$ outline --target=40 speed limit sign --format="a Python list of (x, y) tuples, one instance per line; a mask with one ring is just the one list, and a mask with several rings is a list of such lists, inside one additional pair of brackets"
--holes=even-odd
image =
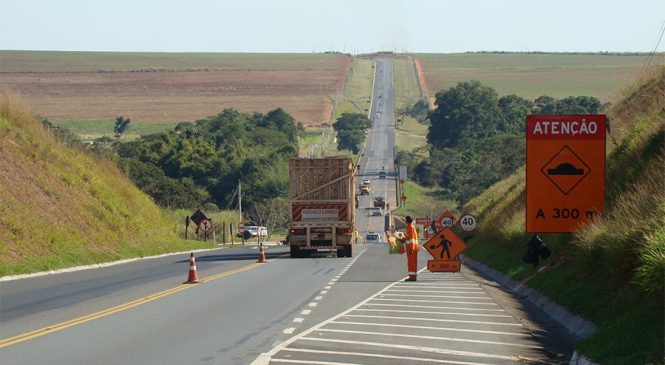
[(471, 232), (475, 230), (477, 226), (477, 220), (475, 216), (471, 214), (465, 214), (460, 218), (459, 222), (459, 226), (463, 231), (467, 232)]

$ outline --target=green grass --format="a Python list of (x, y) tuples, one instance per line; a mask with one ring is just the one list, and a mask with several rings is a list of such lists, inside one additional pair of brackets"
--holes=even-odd
[(374, 74), (374, 61), (365, 59), (355, 58), (352, 64), (350, 74), (346, 85), (344, 98), (338, 101), (334, 113), (335, 120), (342, 114), (346, 112), (368, 114), (370, 106)]
[[(491, 54), (467, 53), (463, 54), (416, 54), (422, 63), (432, 98), (436, 92), (455, 86), (459, 81), (478, 80), (485, 85), (495, 88), (500, 95), (514, 94), (532, 99), (542, 95), (558, 97), (585, 95), (597, 97), (603, 101), (616, 101), (620, 96), (621, 91), (637, 78), (646, 59), (647, 55), (559, 54)], [(655, 63), (665, 64), (665, 54), (661, 53), (656, 56)]]
[(427, 142), (426, 138), (428, 131), (429, 125), (418, 122), (416, 119), (405, 115), (404, 118), (399, 117), (400, 122), (398, 122), (395, 132), (396, 132), (396, 144), (399, 150), (410, 151), (427, 146)]
[[(98, 120), (76, 119), (54, 119), (53, 124), (57, 126), (61, 126), (67, 128), (84, 139), (92, 139), (104, 136), (114, 137), (114, 130), (115, 120)], [(162, 123), (135, 121), (131, 121), (129, 129), (123, 135), (123, 139), (132, 139), (142, 135), (158, 133), (173, 130), (177, 123)]]
[(205, 70), (305, 70), (328, 69), (339, 57), (347, 57), (335, 54), (285, 53), (280, 54), (242, 53), (207, 53), (117, 52), (73, 52), (51, 51), (12, 51), (2, 50), (0, 54), (3, 72), (83, 72), (106, 71), (143, 71), (166, 70), (170, 71)]
[(445, 211), (454, 209), (458, 204), (453, 201), (442, 199), (437, 195), (435, 189), (427, 188), (421, 186), (413, 182), (407, 181), (403, 186), (405, 195), (407, 196), (407, 200), (395, 212), (396, 215), (403, 216), (410, 215), (413, 217), (437, 217)]
[(578, 349), (593, 361), (605, 364), (650, 364), (663, 363), (663, 337), (664, 330), (663, 305), (665, 265), (665, 194), (662, 188), (665, 184), (665, 147), (662, 142), (665, 137), (665, 82), (665, 69), (644, 87), (634, 88), (634, 93), (621, 102), (609, 113), (615, 128), (612, 137), (620, 137), (618, 144), (607, 145), (611, 148), (607, 163), (607, 205), (603, 217), (574, 234), (552, 234), (542, 235), (544, 242), (553, 252), (541, 271), (520, 261), (530, 236), (524, 232), (525, 186), (523, 169), (493, 186), (467, 204), (464, 210), (475, 213), (479, 220), (479, 227), (465, 254), (537, 289), (574, 313), (579, 314), (595, 323), (598, 328), (598, 332), (578, 344)]
[(421, 98), (421, 90), (419, 88), (414, 64), (412, 60), (407, 58), (392, 58), (393, 68), (394, 91), (395, 95), (395, 108), (398, 109), (407, 105), (412, 105)]

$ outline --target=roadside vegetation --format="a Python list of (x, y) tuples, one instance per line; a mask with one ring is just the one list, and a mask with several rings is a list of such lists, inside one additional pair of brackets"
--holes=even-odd
[(552, 257), (540, 267), (525, 264), (520, 259), (525, 252), (529, 236), (524, 232), (525, 186), (523, 167), (466, 203), (462, 210), (478, 215), (479, 226), (465, 254), (535, 288), (570, 310), (594, 322), (599, 327), (596, 333), (578, 344), (578, 349), (593, 361), (604, 364), (663, 364), (665, 253), (665, 145), (665, 71), (664, 67), (650, 79), (632, 88), (608, 113), (611, 123), (611, 133), (608, 140), (606, 210), (602, 218), (574, 234), (542, 234), (544, 242), (552, 251)]
[(0, 171), (11, 172), (0, 174), (0, 276), (19, 274), (163, 253), (209, 247), (210, 245), (194, 241), (183, 241), (178, 235), (176, 226), (167, 212), (161, 209), (120, 171), (114, 161), (85, 153), (81, 149), (68, 147), (55, 141), (56, 137), (22, 102), (12, 95), (4, 93), (0, 107)]

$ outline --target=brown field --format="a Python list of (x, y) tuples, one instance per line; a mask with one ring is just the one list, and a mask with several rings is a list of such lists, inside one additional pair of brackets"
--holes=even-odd
[[(82, 56), (75, 52), (71, 54), (59, 52), (54, 52), (53, 62), (49, 63), (49, 52), (28, 52), (20, 53), (4, 51), (0, 72), (0, 87), (18, 91), (37, 113), (55, 119), (111, 120), (121, 116), (144, 122), (170, 122), (191, 121), (217, 114), (227, 107), (246, 112), (264, 112), (280, 107), (284, 109), (305, 125), (318, 125), (331, 119), (332, 99), (343, 92), (351, 60), (348, 56), (336, 54), (324, 55), (276, 55), (240, 55), (230, 60), (228, 55), (220, 54), (218, 60), (208, 53), (204, 59), (187, 54), (174, 56), (178, 62), (165, 63), (136, 56), (141, 54), (127, 54), (123, 59), (114, 53), (112, 59), (118, 66), (115, 70), (106, 58), (94, 59), (102, 65), (98, 67), (82, 62), (77, 66), (68, 66), (65, 58), (70, 57), (73, 63)], [(136, 68), (131, 67), (132, 62), (136, 62)]]

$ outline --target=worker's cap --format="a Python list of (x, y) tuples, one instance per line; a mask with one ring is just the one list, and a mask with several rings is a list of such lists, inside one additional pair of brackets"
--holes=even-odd
[(405, 219), (407, 223), (411, 223), (413, 220), (411, 216), (407, 215), (405, 218)]

